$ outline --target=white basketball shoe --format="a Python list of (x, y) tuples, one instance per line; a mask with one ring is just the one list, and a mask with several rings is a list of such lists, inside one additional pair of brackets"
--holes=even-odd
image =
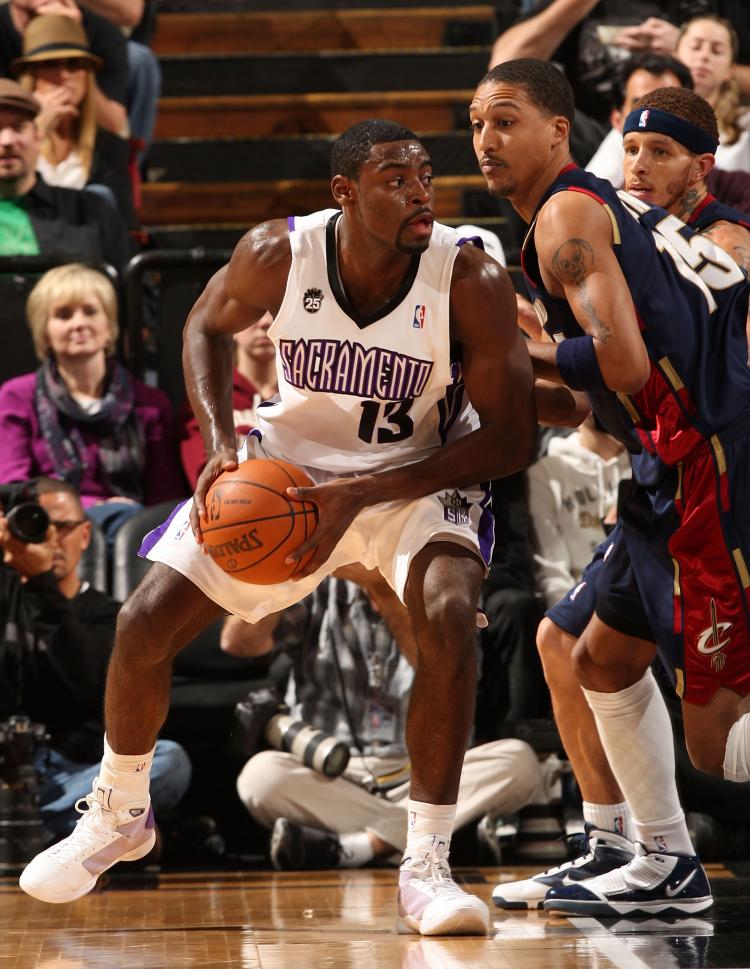
[(414, 933), (424, 935), (483, 935), (487, 933), (489, 922), (488, 906), (476, 896), (467, 893), (456, 884), (451, 874), (446, 843), (433, 835), (420, 841), (413, 855), (405, 856), (401, 865), (399, 877), (397, 932), (402, 933)]
[[(99, 875), (119, 861), (134, 861), (148, 854), (156, 840), (153, 812), (148, 799), (144, 802), (128, 802), (122, 791), (100, 784), (96, 777), (91, 793), (76, 803), (75, 808), (82, 816), (69, 836), (37, 855), (24, 870), (19, 881), (20, 886), (26, 893), (39, 900), (50, 903), (65, 903), (79, 898), (94, 888)], [(88, 808), (78, 807), (83, 802)]]

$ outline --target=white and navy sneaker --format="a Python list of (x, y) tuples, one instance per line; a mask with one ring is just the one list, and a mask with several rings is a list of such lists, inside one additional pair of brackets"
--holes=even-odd
[(489, 913), (487, 905), (479, 897), (465, 892), (453, 880), (448, 862), (447, 842), (431, 836), (422, 839), (413, 855), (403, 859), (399, 875), (397, 932), (402, 933), (414, 933), (427, 936), (438, 935), (486, 935), (489, 924)]
[(650, 852), (638, 843), (634, 859), (623, 867), (572, 885), (564, 885), (551, 889), (543, 903), (544, 910), (558, 913), (614, 917), (636, 914), (697, 914), (711, 908), (713, 900), (708, 880), (697, 856)]
[(540, 908), (550, 889), (577, 883), (622, 867), (632, 860), (635, 850), (635, 845), (623, 836), (610, 831), (600, 830), (586, 823), (584, 833), (583, 852), (575, 859), (524, 880), (499, 884), (494, 888), (492, 896), (496, 906), (505, 909), (519, 909)]
[[(75, 808), (82, 816), (69, 836), (37, 855), (25, 868), (19, 880), (20, 887), (28, 894), (39, 900), (50, 903), (64, 903), (77, 899), (93, 889), (100, 874), (120, 861), (134, 861), (144, 857), (150, 852), (156, 841), (154, 818), (148, 797), (144, 802), (128, 802), (123, 792), (100, 784), (96, 777), (91, 794), (76, 803)], [(82, 802), (86, 804), (86, 809), (79, 807)]]

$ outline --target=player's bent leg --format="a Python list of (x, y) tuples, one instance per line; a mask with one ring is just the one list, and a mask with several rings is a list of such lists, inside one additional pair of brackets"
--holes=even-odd
[(712, 775), (740, 782), (750, 780), (750, 715), (747, 711), (750, 706), (750, 697), (741, 698), (731, 690), (723, 687), (717, 690), (706, 704), (700, 705), (683, 699), (682, 709), (686, 744), (691, 761), (696, 768)]
[(20, 885), (24, 891), (43, 902), (60, 903), (72, 901), (92, 890), (101, 874), (119, 861), (132, 861), (146, 856), (155, 843), (154, 819), (148, 791), (148, 774), (159, 729), (168, 709), (172, 658), (221, 610), (187, 580), (164, 565), (152, 568), (125, 604), (118, 623), (115, 647), (108, 672), (105, 755), (91, 793), (75, 804), (81, 816), (71, 835), (37, 855), (21, 874)]
[(419, 656), (410, 703), (406, 736), (412, 767), (407, 844), (399, 875), (397, 931), (431, 935), (487, 933), (489, 910), (481, 899), (462, 890), (452, 878), (448, 858), (462, 762), (472, 725), (476, 684), (475, 613), (484, 567), (477, 555), (461, 545), (436, 541), (424, 547), (415, 558), (410, 569), (405, 597), (412, 619)]
[[(530, 909), (540, 908), (550, 890), (600, 875), (627, 864), (633, 858), (634, 848), (624, 824), (614, 831), (616, 817), (624, 814), (627, 809), (599, 739), (595, 721), (573, 670), (572, 653), (577, 640), (546, 616), (538, 630), (537, 645), (552, 698), (553, 710), (562, 741), (580, 788), (586, 806), (596, 807), (600, 816), (593, 824), (587, 817), (580, 855), (569, 861), (523, 880), (501, 883), (494, 888), (492, 897), (496, 906), (505, 909)], [(604, 813), (607, 807), (611, 808), (606, 821)]]
[[(542, 905), (546, 911), (608, 915), (679, 912), (696, 913), (711, 907), (712, 899), (706, 876), (694, 852), (676, 790), (673, 740), (670, 721), (663, 699), (647, 663), (654, 644), (614, 631), (595, 616), (575, 651), (584, 684), (597, 683), (584, 691), (595, 716), (601, 739), (616, 778), (632, 809), (638, 849), (635, 857), (627, 866), (580, 883), (551, 889)], [(640, 678), (623, 687), (638, 672), (634, 657), (647, 665)], [(610, 690), (602, 689), (602, 684), (610, 684)]]

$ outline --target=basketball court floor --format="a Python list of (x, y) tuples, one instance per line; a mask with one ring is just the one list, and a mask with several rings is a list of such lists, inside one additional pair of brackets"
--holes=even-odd
[[(13, 877), (0, 880), (0, 969), (344, 969), (602, 969), (691, 969), (695, 967), (750, 968), (750, 881), (719, 865), (707, 866), (717, 900), (712, 912), (702, 917), (628, 920), (553, 917), (534, 912), (507, 913), (491, 908), (492, 929), (488, 938), (422, 938), (395, 934), (395, 870), (371, 870), (288, 873), (257, 871), (209, 873), (112, 873), (94, 893), (68, 905), (45, 905), (22, 894)], [(456, 877), (490, 903), (492, 885), (532, 873), (520, 868), (456, 869)]]

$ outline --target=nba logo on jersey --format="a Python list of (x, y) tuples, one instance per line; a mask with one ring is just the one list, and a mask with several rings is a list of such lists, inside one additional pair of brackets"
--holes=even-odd
[(650, 109), (645, 109), (640, 113), (639, 124), (638, 122), (639, 127), (644, 128), (647, 126)]
[(413, 328), (417, 328), (422, 329), (424, 326), (426, 315), (426, 306), (422, 304), (418, 304), (415, 308), (413, 323)]

